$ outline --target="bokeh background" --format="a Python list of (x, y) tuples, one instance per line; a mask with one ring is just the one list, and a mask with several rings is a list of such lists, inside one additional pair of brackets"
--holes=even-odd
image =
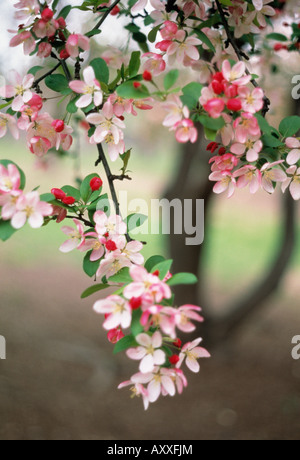
[[(296, 230), (297, 237), (292, 259), (278, 289), (237, 327), (232, 334), (216, 338), (203, 327), (201, 331), (213, 358), (202, 363), (201, 375), (189, 375), (189, 386), (181, 397), (163, 398), (144, 413), (141, 399), (131, 399), (128, 390), (117, 391), (118, 384), (136, 371), (136, 366), (123, 355), (113, 356), (100, 318), (93, 313), (92, 306), (100, 295), (81, 300), (80, 295), (92, 282), (81, 270), (82, 258), (79, 253), (63, 254), (57, 251), (64, 238), (59, 225), (53, 224), (35, 231), (26, 227), (7, 242), (1, 244), (0, 275), (1, 306), (0, 311), (0, 333), (7, 339), (7, 361), (0, 361), (0, 439), (159, 439), (163, 440), (222, 439), (298, 439), (300, 431), (300, 362), (291, 359), (292, 337), (300, 334), (299, 298), (300, 294), (299, 278), (300, 268), (299, 224)], [(281, 192), (270, 197), (262, 191), (253, 197), (246, 191), (240, 191), (231, 199), (213, 197), (206, 215), (206, 233), (201, 262), (201, 284), (198, 289), (205, 317), (222, 319), (239, 298), (244, 296), (269, 269), (280, 245), (283, 221)], [(178, 171), (185, 152), (174, 143), (173, 135), (161, 128), (158, 122), (164, 115), (159, 112), (150, 112), (128, 122), (127, 143), (134, 146), (131, 166), (133, 181), (119, 185), (119, 190), (127, 190), (130, 198), (155, 199), (165, 195)], [(26, 171), (28, 191), (40, 184), (42, 193), (74, 181), (75, 177), (93, 172), (96, 152), (86, 144), (83, 134), (74, 147), (72, 158), (55, 159), (50, 156), (46, 163), (38, 162), (27, 150), (24, 142), (15, 143), (8, 136), (0, 142), (0, 157), (17, 162)], [(290, 81), (299, 66), (294, 58), (290, 63), (284, 53), (280, 57), (265, 56), (264, 81), (272, 102), (270, 119), (275, 125), (283, 114), (294, 113), (297, 109), (290, 96)], [(8, 49), (6, 28), (13, 26), (11, 1), (7, 3), (0, 18), (0, 66), (3, 76), (13, 67), (21, 71), (31, 67), (18, 50)], [(170, 242), (168, 237), (142, 235), (148, 243), (144, 251), (145, 257), (158, 253), (170, 256)], [(110, 35), (112, 24), (108, 24), (103, 40), (107, 44), (117, 46), (122, 39), (121, 33)], [(203, 181), (203, 171), (196, 170), (192, 181)], [(207, 161), (204, 147), (200, 144), (197, 154)], [(279, 73), (270, 75), (266, 70), (277, 65)], [(207, 322), (207, 330), (214, 331), (214, 321)], [(122, 165), (114, 164), (115, 171)]]

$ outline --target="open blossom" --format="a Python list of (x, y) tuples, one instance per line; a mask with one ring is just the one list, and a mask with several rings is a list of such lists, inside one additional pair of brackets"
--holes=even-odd
[(196, 143), (198, 138), (198, 132), (195, 126), (193, 121), (190, 119), (184, 119), (174, 125), (174, 127), (170, 129), (176, 131), (175, 135), (177, 142), (182, 143), (186, 143), (190, 141), (192, 143)]
[(100, 259), (104, 256), (105, 252), (105, 248), (106, 238), (102, 236), (99, 236), (98, 233), (94, 232), (90, 232), (85, 234), (85, 241), (81, 246), (81, 251), (92, 251), (90, 257), (90, 261), (94, 262)]
[(298, 201), (299, 199), (300, 201), (300, 168), (298, 168), (294, 165), (287, 169), (286, 173), (287, 173), (289, 177), (287, 178), (285, 182), (282, 183), (282, 189), (283, 193), (289, 188), (291, 194), (294, 200)]
[(118, 236), (112, 238), (111, 242), (115, 243), (116, 247), (116, 251), (118, 251), (123, 255), (127, 257), (132, 263), (138, 265), (142, 265), (144, 262), (144, 257), (140, 253), (143, 248), (143, 244), (141, 242), (137, 241), (133, 241), (127, 242), (126, 237), (122, 235), (118, 235)]
[(1, 163), (0, 166), (0, 193), (10, 193), (8, 192), (19, 190), (21, 181), (20, 173), (17, 167), (13, 164), (8, 164), (7, 168), (5, 168)]
[(227, 153), (229, 154), (219, 155), (215, 156), (210, 159), (209, 163), (212, 163), (212, 171), (223, 171), (225, 170), (230, 171), (234, 169), (237, 165), (239, 162), (238, 158), (234, 155)]
[(274, 193), (275, 189), (273, 184), (278, 182), (282, 183), (286, 181), (287, 177), (285, 172), (280, 169), (274, 167), (283, 163), (283, 159), (282, 161), (278, 161), (273, 163), (267, 163), (261, 168), (262, 178), (262, 188), (267, 192), (271, 194)]
[(230, 61), (226, 60), (223, 62), (222, 69), (222, 73), (224, 77), (225, 80), (230, 83), (239, 86), (243, 86), (248, 84), (251, 80), (251, 75), (245, 75), (246, 71), (246, 67), (245, 63), (241, 61), (237, 63), (232, 67), (231, 66)]
[(18, 2), (14, 4), (14, 8), (15, 8), (19, 11), (16, 11), (14, 16), (17, 20), (26, 21), (26, 25), (29, 25), (39, 13), (40, 12), (40, 8), (39, 4), (37, 0), (19, 0)]
[(245, 144), (249, 138), (249, 136), (256, 136), (260, 137), (261, 133), (258, 123), (257, 119), (250, 113), (245, 112), (241, 114), (241, 117), (239, 117), (234, 121), (233, 126), (235, 130), (235, 135), (237, 143)]
[(188, 333), (195, 331), (196, 327), (192, 321), (196, 321), (202, 323), (205, 319), (198, 313), (202, 310), (200, 307), (192, 305), (184, 305), (175, 310), (175, 323), (177, 328), (182, 331)]
[[(131, 385), (132, 397), (137, 396), (142, 396), (143, 400), (144, 408), (146, 411), (149, 407), (149, 403), (148, 392), (142, 384), (133, 382), (133, 380), (129, 380), (129, 381), (122, 382), (118, 387), (118, 389), (121, 389)], [(141, 375), (143, 374), (139, 374), (137, 375)]]
[(220, 98), (213, 98), (209, 100), (208, 100), (203, 106), (206, 111), (208, 112), (209, 116), (216, 119), (220, 117), (225, 107), (225, 102)]
[(197, 373), (200, 371), (200, 366), (197, 359), (204, 358), (209, 358), (210, 356), (207, 350), (203, 348), (197, 346), (202, 342), (202, 338), (198, 338), (192, 342), (190, 342), (183, 346), (179, 358), (181, 359), (175, 367), (180, 368), (185, 360), (187, 366), (192, 372)]
[(49, 57), (52, 51), (52, 45), (49, 43), (43, 42), (39, 44), (37, 56), (40, 58), (45, 58)]
[(286, 160), (289, 165), (293, 165), (297, 163), (299, 161), (300, 157), (300, 140), (296, 138), (292, 137), (290, 137), (286, 139), (285, 143), (287, 147), (292, 150), (288, 153), (287, 160)]
[(120, 235), (125, 235), (127, 231), (127, 225), (122, 220), (121, 216), (113, 214), (108, 217), (103, 211), (97, 211), (94, 215), (94, 220), (96, 224), (96, 232), (101, 236), (107, 235), (111, 236)]
[(261, 136), (253, 136), (249, 135), (248, 138), (245, 143), (235, 143), (231, 146), (230, 151), (236, 155), (241, 156), (246, 152), (246, 158), (248, 162), (254, 162), (258, 160), (259, 159), (259, 155), (263, 147), (263, 143), (262, 142), (259, 138)]
[(134, 282), (125, 287), (124, 296), (128, 299), (137, 298), (141, 297), (143, 302), (147, 305), (160, 303), (163, 299), (167, 299), (171, 298), (172, 294), (170, 288), (167, 284), (160, 280), (158, 276), (148, 273), (145, 268), (134, 265), (130, 270), (130, 275)]
[[(265, 16), (273, 16), (277, 13), (276, 12), (269, 4), (269, 3), (273, 3), (273, 0), (253, 0), (252, 2), (256, 10), (256, 18), (258, 22), (261, 27), (266, 27), (267, 25), (266, 19)], [(253, 32), (257, 32), (257, 28), (253, 29), (255, 30), (252, 29)]]
[(229, 170), (225, 170), (223, 171), (214, 171), (209, 177), (210, 181), (215, 181), (217, 182), (214, 187), (213, 191), (218, 194), (220, 194), (226, 191), (228, 192), (228, 198), (229, 198), (234, 194), (236, 187), (236, 181), (232, 173), (233, 172), (227, 171)]
[(155, 77), (159, 76), (161, 73), (165, 71), (166, 67), (166, 63), (162, 55), (156, 53), (148, 52), (143, 55), (143, 57), (147, 59), (143, 66), (143, 69), (149, 71)]
[(110, 96), (108, 100), (111, 105), (112, 105), (113, 109), (113, 113), (118, 117), (122, 117), (125, 112), (128, 113), (132, 113), (133, 109), (133, 101), (129, 99), (125, 99), (119, 96), (116, 93), (111, 95)]
[(90, 42), (89, 38), (83, 35), (79, 34), (74, 34), (70, 35), (66, 43), (66, 49), (71, 58), (75, 58), (79, 56), (80, 52), (80, 50), (87, 51), (89, 50), (90, 46)]
[(73, 219), (73, 221), (76, 226), (75, 230), (74, 227), (66, 226), (62, 227), (61, 229), (69, 238), (68, 240), (63, 243), (60, 247), (60, 251), (64, 253), (66, 253), (70, 252), (75, 249), (79, 249), (80, 250), (83, 245), (85, 241), (84, 228), (83, 224), (77, 219)]
[(108, 279), (116, 274), (123, 268), (127, 267), (131, 267), (132, 265), (131, 261), (124, 255), (121, 253), (111, 252), (106, 254), (105, 258), (101, 261), (100, 266), (96, 274), (97, 278), (103, 279), (104, 276)]
[(168, 112), (168, 113), (163, 122), (163, 126), (170, 127), (172, 127), (177, 124), (177, 123), (182, 121), (182, 119), (188, 119), (190, 115), (189, 109), (185, 106), (183, 104), (180, 98), (176, 95), (172, 95), (167, 102), (163, 103), (161, 107)]
[(261, 185), (262, 176), (261, 171), (256, 168), (255, 166), (250, 165), (246, 165), (234, 172), (234, 177), (237, 178), (237, 187), (240, 188), (244, 188), (248, 186), (249, 186), (249, 190), (251, 194), (255, 194), (259, 189)]
[(38, 192), (34, 191), (25, 195), (21, 195), (18, 199), (16, 206), (16, 211), (11, 220), (11, 224), (13, 228), (18, 229), (22, 228), (25, 224), (28, 219), (29, 225), (33, 228), (41, 228), (44, 222), (44, 217), (52, 215), (52, 207), (50, 204), (40, 201), (40, 197)]
[(10, 43), (10, 47), (16, 47), (20, 45), (21, 44), (23, 44), (23, 48), (24, 52), (25, 55), (29, 55), (35, 51), (36, 45), (35, 40), (31, 32), (27, 31), (24, 31), (19, 33), (17, 32), (12, 32), (17, 34), (11, 39)]
[(90, 66), (83, 70), (84, 81), (76, 80), (69, 83), (70, 88), (74, 91), (79, 94), (83, 94), (83, 96), (76, 102), (76, 106), (80, 108), (87, 107), (93, 102), (96, 107), (100, 106), (103, 101), (103, 95), (100, 84), (96, 79), (94, 69)]
[(7, 130), (9, 130), (12, 135), (15, 139), (19, 139), (19, 133), (17, 125), (17, 123), (14, 117), (8, 114), (6, 114), (0, 113), (0, 138), (2, 138), (7, 134)]
[(172, 397), (176, 394), (176, 389), (174, 381), (176, 381), (175, 375), (176, 371), (172, 369), (155, 367), (152, 372), (148, 372), (147, 374), (140, 373), (133, 376), (132, 379), (133, 382), (143, 382), (143, 384), (148, 384), (147, 389), (148, 398), (150, 403), (156, 402), (161, 395), (166, 396), (168, 395)]
[(30, 90), (34, 81), (34, 76), (30, 74), (26, 75), (23, 79), (15, 70), (13, 73), (13, 80), (14, 80), (13, 84), (5, 86), (0, 89), (0, 96), (4, 98), (14, 98), (12, 105), (12, 109), (17, 112), (19, 111), (24, 104), (31, 100), (32, 96), (32, 92)]
[(185, 56), (193, 60), (198, 60), (200, 56), (198, 50), (196, 46), (200, 46), (201, 42), (198, 38), (194, 37), (190, 37), (186, 38), (186, 34), (184, 30), (179, 30), (176, 35), (176, 41), (172, 42), (167, 49), (167, 53), (169, 60), (171, 64), (176, 62), (182, 64), (184, 60)]
[(17, 211), (17, 203), (19, 198), (22, 194), (22, 191), (16, 190), (14, 191), (9, 192), (11, 193), (6, 193), (2, 195), (0, 195), (0, 207), (2, 207), (1, 212), (1, 218), (4, 220), (10, 220), (14, 215)]
[(152, 11), (150, 15), (155, 22), (153, 25), (153, 27), (160, 25), (165, 21), (172, 21), (172, 22), (176, 21), (177, 16), (177, 12), (174, 11), (169, 13), (166, 10), (166, 5), (164, 1), (160, 0), (150, 0), (151, 5), (154, 9), (154, 11)]
[(118, 296), (114, 295), (115, 296), (110, 296), (103, 300), (98, 301), (94, 305), (94, 310), (96, 313), (103, 314), (107, 315), (106, 319), (103, 325), (104, 329), (111, 330), (120, 326), (124, 329), (130, 328), (132, 316), (131, 308), (128, 302)]
[(137, 360), (141, 360), (139, 368), (142, 373), (154, 372), (153, 371), (156, 365), (160, 365), (164, 364), (166, 357), (164, 352), (160, 349), (162, 345), (162, 335), (158, 331), (153, 334), (152, 338), (151, 336), (145, 333), (139, 334), (136, 338), (136, 340), (139, 345), (137, 348), (131, 348), (127, 350), (127, 355), (130, 359)]
[(34, 25), (32, 30), (37, 37), (42, 39), (46, 37), (53, 37), (59, 27), (59, 25), (57, 21), (53, 19), (47, 21), (43, 19), (39, 19)]
[(248, 87), (242, 86), (241, 85), (238, 89), (238, 94), (240, 99), (242, 103), (242, 108), (245, 112), (252, 113), (256, 113), (260, 111), (263, 107), (264, 103), (263, 98), (264, 100), (264, 93), (262, 89), (260, 88), (255, 88), (252, 92)]

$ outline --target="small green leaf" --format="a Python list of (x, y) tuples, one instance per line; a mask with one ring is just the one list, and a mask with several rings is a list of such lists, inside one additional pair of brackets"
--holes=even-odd
[(12, 227), (10, 223), (10, 221), (4, 221), (0, 219), (0, 239), (3, 241), (7, 241), (17, 230)]
[(159, 276), (160, 280), (163, 280), (166, 276), (170, 270), (173, 263), (173, 260), (166, 260), (164, 261), (159, 263), (152, 268), (152, 273), (156, 271), (159, 271)]
[(156, 265), (166, 260), (165, 259), (165, 258), (159, 255), (156, 255), (151, 257), (146, 261), (145, 265), (145, 269), (150, 273)]
[(81, 299), (84, 299), (96, 293), (97, 292), (104, 290), (110, 287), (108, 284), (97, 284), (90, 287), (83, 292), (81, 296)]
[(129, 335), (124, 337), (118, 342), (117, 343), (114, 348), (113, 354), (116, 354), (122, 351), (124, 351), (130, 348), (135, 347), (138, 345), (133, 335)]
[(141, 309), (137, 309), (139, 310), (134, 310), (132, 316), (131, 331), (134, 337), (135, 337), (144, 331), (144, 327), (141, 324), (141, 319), (142, 313)]
[(85, 256), (83, 262), (83, 269), (86, 274), (90, 277), (93, 277), (96, 273), (98, 269), (100, 264), (100, 260), (94, 262), (90, 261), (90, 258), (92, 251), (89, 251)]
[(149, 91), (145, 85), (141, 85), (141, 87), (137, 88), (135, 88), (134, 83), (134, 81), (130, 80), (120, 85), (117, 89), (117, 94), (121, 97), (127, 99), (143, 99), (149, 97)]
[(131, 57), (129, 65), (129, 77), (131, 78), (135, 77), (138, 73), (141, 65), (141, 52), (139, 51), (134, 51), (131, 56)]
[(65, 7), (59, 12), (59, 13), (57, 17), (63, 17), (65, 20), (71, 11), (72, 9), (72, 6), (69, 5)]
[(284, 145), (279, 139), (274, 136), (269, 134), (264, 134), (261, 139), (264, 145), (270, 147), (276, 148)]
[(164, 79), (164, 87), (166, 91), (170, 90), (173, 87), (177, 81), (179, 77), (179, 70), (175, 69), (174, 69), (167, 73), (167, 74)]
[(75, 198), (77, 202), (80, 201), (81, 195), (80, 196), (80, 191), (74, 187), (69, 185), (67, 185), (62, 187), (63, 193), (64, 191), (67, 195)]
[(271, 33), (267, 35), (266, 38), (272, 40), (281, 41), (279, 42), (284, 42), (288, 41), (287, 37), (285, 35), (278, 33)]
[(54, 195), (53, 195), (50, 193), (47, 193), (40, 195), (40, 200), (44, 202), (50, 203), (51, 202), (56, 199), (55, 198)]
[(284, 138), (288, 137), (292, 137), (293, 135), (297, 134), (300, 129), (300, 117), (298, 116), (290, 116), (286, 118), (280, 123), (279, 130), (280, 134), (281, 133)]
[(69, 102), (66, 108), (69, 113), (74, 114), (78, 111), (78, 107), (76, 106), (76, 102), (79, 100), (80, 96), (78, 95)]
[(93, 60), (92, 60), (90, 64), (90, 66), (94, 69), (96, 78), (99, 82), (103, 82), (107, 85), (109, 82), (109, 69), (106, 62), (101, 58), (97, 58)]
[(190, 285), (197, 284), (198, 280), (196, 276), (194, 274), (188, 273), (180, 273), (173, 275), (171, 279), (167, 281), (168, 286), (185, 285)]
[(159, 26), (154, 27), (150, 32), (148, 35), (148, 39), (151, 43), (155, 43), (157, 35), (161, 27), (161, 25), (157, 25)]
[(140, 214), (136, 213), (138, 214), (133, 214), (127, 217), (125, 220), (129, 232), (133, 231), (136, 228), (140, 227), (146, 222), (148, 218), (146, 215)]
[(215, 141), (217, 136), (217, 132), (208, 128), (204, 127), (204, 131), (205, 137), (206, 139), (211, 141)]
[(214, 53), (216, 53), (216, 50), (214, 46), (210, 40), (205, 33), (199, 30), (195, 29), (196, 34), (201, 41)]
[(117, 274), (109, 278), (109, 281), (113, 283), (119, 284), (123, 284), (132, 282), (132, 279), (129, 273), (129, 268), (125, 267), (126, 268), (121, 269)]
[(195, 109), (197, 107), (203, 86), (199, 83), (195, 82), (192, 82), (184, 87), (182, 90), (183, 92), (183, 96), (181, 96), (181, 99), (184, 105), (185, 105), (191, 110)]
[(70, 87), (67, 79), (64, 75), (58, 74), (51, 74), (53, 75), (48, 75), (45, 80), (45, 83), (47, 87), (56, 92), (58, 92), (64, 95), (68, 95), (72, 93), (72, 91)]
[(222, 116), (216, 119), (210, 117), (205, 115), (203, 115), (198, 117), (198, 121), (205, 127), (209, 129), (214, 131), (218, 131), (219, 130), (225, 126), (225, 122)]
[(32, 67), (32, 68), (28, 70), (28, 74), (34, 75), (35, 76), (37, 72), (41, 71), (44, 68), (41, 66), (36, 66)]
[(88, 203), (90, 200), (92, 193), (91, 187), (90, 184), (91, 180), (96, 177), (100, 178), (100, 176), (98, 174), (94, 173), (89, 175), (83, 180), (83, 181), (80, 188), (80, 193), (81, 197), (85, 203)]

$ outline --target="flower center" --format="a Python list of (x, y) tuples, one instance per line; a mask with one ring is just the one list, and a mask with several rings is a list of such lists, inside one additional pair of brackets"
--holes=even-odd
[(29, 206), (26, 206), (25, 211), (27, 218), (29, 218), (34, 212), (34, 208)]
[(25, 90), (23, 87), (24, 86), (17, 85), (15, 88), (16, 91), (16, 95), (20, 95), (22, 96), (24, 94)]

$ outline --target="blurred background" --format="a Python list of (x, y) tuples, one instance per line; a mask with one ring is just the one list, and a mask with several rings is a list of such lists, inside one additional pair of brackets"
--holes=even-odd
[[(7, 339), (7, 361), (0, 361), (0, 439), (131, 439), (186, 440), (201, 439), (298, 439), (300, 430), (300, 362), (291, 359), (292, 338), (300, 333), (299, 296), (300, 253), (299, 238), (299, 207), (278, 193), (271, 197), (263, 192), (251, 197), (247, 190), (238, 191), (231, 200), (211, 195), (211, 184), (206, 181), (208, 156), (201, 135), (199, 145), (180, 147), (174, 142), (173, 135), (159, 126), (164, 114), (159, 111), (150, 111), (136, 118), (127, 118), (127, 145), (133, 146), (131, 168), (133, 181), (119, 184), (119, 191), (128, 191), (130, 198), (142, 198), (148, 201), (160, 197), (206, 198), (206, 232), (204, 244), (199, 248), (186, 248), (179, 237), (141, 235), (148, 243), (144, 250), (145, 259), (154, 253), (175, 258), (175, 271), (193, 271), (200, 275), (199, 286), (177, 291), (178, 303), (190, 301), (201, 305), (207, 321), (199, 332), (204, 338), (204, 345), (212, 352), (212, 358), (202, 363), (201, 375), (188, 375), (189, 385), (182, 396), (163, 398), (144, 413), (141, 399), (131, 399), (128, 390), (117, 390), (118, 384), (136, 372), (136, 366), (123, 355), (113, 356), (100, 318), (93, 313), (92, 306), (99, 294), (84, 300), (80, 299), (81, 292), (93, 283), (81, 270), (82, 256), (75, 252), (65, 256), (57, 250), (65, 237), (56, 223), (35, 231), (27, 227), (1, 245), (0, 274), (1, 307), (0, 312), (0, 334)], [(67, 183), (72, 184), (75, 178), (93, 172), (97, 152), (86, 144), (83, 132), (73, 147), (72, 157), (59, 159), (50, 155), (45, 162), (39, 162), (27, 151), (25, 142), (14, 143), (8, 136), (0, 142), (0, 158), (13, 160), (23, 168), (27, 176), (27, 191), (40, 184), (42, 194)], [(291, 97), (290, 81), (300, 63), (293, 59), (289, 62), (283, 52), (281, 56), (265, 56), (262, 82), (273, 104), (269, 119), (276, 126), (281, 116), (299, 111)], [(8, 4), (0, 18), (1, 42), (0, 67), (3, 74), (12, 66), (22, 72), (33, 65), (16, 50), (8, 50), (6, 28), (15, 24), (9, 24), (12, 8)], [(121, 38), (111, 37), (107, 31), (104, 36), (108, 44), (117, 46)], [(116, 162), (113, 167), (116, 172), (122, 165)]]

